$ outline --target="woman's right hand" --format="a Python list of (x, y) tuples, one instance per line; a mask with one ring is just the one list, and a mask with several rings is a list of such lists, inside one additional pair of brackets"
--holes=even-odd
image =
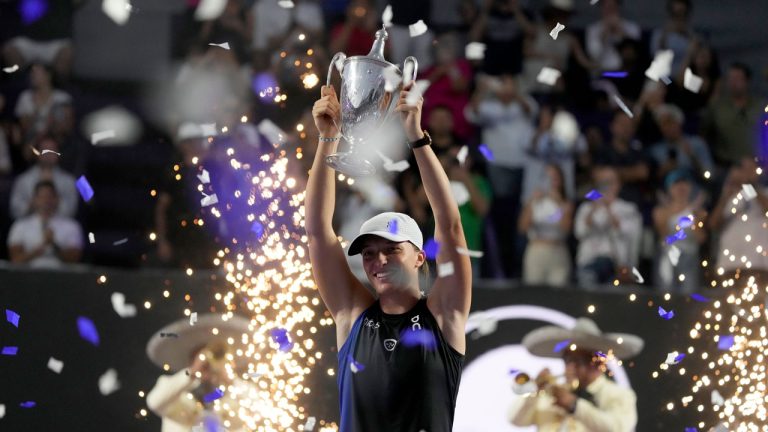
[(315, 103), (312, 110), (312, 113), (315, 125), (320, 135), (324, 137), (336, 137), (340, 132), (337, 126), (340, 122), (341, 108), (337, 95), (333, 86), (321, 86), (321, 97)]

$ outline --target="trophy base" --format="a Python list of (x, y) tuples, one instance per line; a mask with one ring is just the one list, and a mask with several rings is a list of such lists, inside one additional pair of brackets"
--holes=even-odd
[(337, 171), (350, 177), (359, 177), (371, 175), (376, 172), (376, 168), (368, 161), (355, 154), (348, 152), (343, 153), (337, 153), (326, 157), (325, 162), (331, 167)]

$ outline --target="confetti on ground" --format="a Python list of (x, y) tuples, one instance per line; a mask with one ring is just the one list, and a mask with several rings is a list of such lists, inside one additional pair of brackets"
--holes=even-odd
[(50, 357), (47, 364), (47, 367), (54, 372), (58, 374), (60, 374), (62, 370), (64, 365), (63, 361), (53, 358), (55, 357)]
[(642, 284), (644, 283), (644, 279), (643, 277), (637, 268), (633, 267), (632, 268), (632, 273), (635, 278), (635, 280), (638, 284)]
[(743, 184), (742, 187), (742, 194), (744, 197), (745, 201), (750, 201), (756, 197), (758, 195), (753, 185), (749, 184)]
[(674, 311), (670, 310), (671, 311), (666, 311), (665, 309), (660, 306), (659, 305), (658, 312), (659, 316), (666, 320), (670, 320), (671, 319), (675, 316)]
[(103, 0), (102, 5), (102, 9), (103, 13), (119, 25), (125, 25), (130, 18), (130, 14), (133, 8), (129, 0)]
[(471, 42), (465, 46), (465, 58), (468, 60), (483, 60), (485, 55), (486, 45), (480, 42)]
[(492, 161), (494, 160), (494, 156), (492, 151), (484, 144), (482, 144), (477, 148), (487, 161)]
[(723, 350), (729, 350), (734, 344), (734, 336), (732, 335), (723, 335), (719, 337), (718, 345), (718, 349)]
[(443, 263), (438, 263), (437, 268), (438, 277), (447, 277), (454, 274), (455, 270), (454, 263), (450, 261)]
[(673, 266), (675, 266), (678, 264), (681, 253), (681, 252), (677, 246), (673, 245), (672, 245), (669, 250), (668, 252), (668, 256)]
[(198, 319), (198, 315), (197, 312), (192, 312), (194, 313), (191, 313), (189, 322), (190, 326), (192, 326), (196, 323)]
[(4, 355), (9, 356), (13, 356), (17, 355), (18, 351), (18, 347), (14, 346), (6, 346), (2, 348), (1, 354)]
[(410, 37), (416, 37), (422, 35), (426, 33), (428, 29), (426, 25), (423, 20), (418, 20), (417, 22), (408, 26), (409, 32)]
[(77, 317), (77, 325), (81, 338), (89, 342), (95, 346), (99, 345), (100, 341), (98, 332), (93, 322), (88, 318), (83, 316)]
[(210, 175), (208, 171), (204, 169), (203, 169), (201, 174), (198, 174), (197, 177), (201, 184), (206, 184), (210, 183)]
[(214, 43), (209, 43), (209, 46), (213, 46), (222, 48), (226, 50), (230, 50), (230, 46), (228, 42), (225, 42), (223, 43), (218, 44)]
[(388, 27), (392, 26), (392, 23), (393, 13), (391, 5), (387, 5), (384, 10), (382, 14), (382, 22), (384, 27)]
[(663, 77), (668, 77), (671, 71), (671, 67), (674, 56), (673, 50), (661, 50), (656, 55), (650, 66), (645, 72), (645, 76), (654, 81), (658, 81)]
[(287, 352), (291, 350), (293, 346), (293, 342), (291, 342), (288, 334), (288, 330), (280, 328), (275, 328), (270, 331), (271, 336), (274, 341), (279, 344), (279, 350), (283, 352)]
[(634, 114), (633, 113), (619, 96), (615, 94), (613, 94), (613, 98), (616, 103), (621, 110), (630, 118), (634, 118)]
[(690, 295), (691, 298), (698, 302), (708, 302), (711, 300), (710, 299), (702, 295), (695, 293)]
[(111, 302), (114, 310), (120, 317), (125, 318), (133, 317), (137, 314), (137, 309), (135, 305), (125, 303), (125, 295), (120, 292), (113, 292), (111, 296)]
[(422, 346), (427, 349), (432, 349), (436, 348), (437, 344), (433, 333), (429, 330), (408, 328), (401, 334), (400, 341), (405, 347), (411, 347)]
[(11, 309), (6, 309), (6, 320), (13, 325), (18, 328), (19, 325), (20, 315), (14, 311), (10, 310)]
[(684, 75), (684, 88), (694, 93), (699, 93), (703, 83), (703, 79), (692, 72), (690, 68), (686, 68)]
[(114, 130), (106, 130), (102, 131), (96, 132), (91, 135), (91, 141), (92, 145), (97, 145), (98, 143), (107, 139), (113, 138), (117, 137)]
[(89, 202), (94, 196), (94, 192), (91, 186), (88, 181), (83, 174), (76, 182), (76, 186), (81, 196), (85, 202)]
[(350, 369), (353, 373), (357, 373), (364, 370), (365, 366), (359, 362), (355, 361), (352, 355), (348, 355), (348, 359), (350, 363)]
[(425, 243), (423, 249), (428, 259), (434, 260), (437, 256), (439, 251), (440, 246), (438, 242), (436, 242), (433, 238), (429, 238)]
[(120, 383), (117, 378), (117, 374), (116, 370), (112, 369), (108, 369), (99, 379), (98, 384), (99, 390), (102, 395), (106, 396), (116, 391), (120, 388)]
[(4, 67), (3, 70), (6, 73), (13, 73), (19, 70), (19, 68), (18, 64), (14, 64), (14, 65), (8, 67)]
[(565, 26), (558, 22), (557, 22), (556, 26), (551, 30), (549, 34), (552, 38), (552, 39), (557, 40), (558, 37), (560, 32), (565, 29)]
[(483, 251), (470, 250), (466, 248), (461, 247), (457, 247), (456, 249), (459, 254), (468, 256), (474, 258), (481, 258), (485, 255)]
[(224, 396), (224, 391), (218, 388), (216, 389), (210, 393), (206, 394), (203, 398), (203, 402), (205, 403), (209, 403), (221, 398)]
[(594, 190), (589, 191), (585, 196), (586, 199), (593, 201), (600, 200), (598, 199), (602, 198), (602, 194), (596, 190), (592, 189)]
[(561, 76), (561, 72), (556, 69), (548, 67), (543, 67), (537, 76), (537, 80), (538, 82), (546, 85), (553, 86)]
[(602, 76), (606, 78), (625, 78), (628, 76), (628, 72), (624, 71), (607, 71), (609, 72), (604, 72), (603, 71)]
[(32, 401), (27, 401), (20, 403), (20, 407), (25, 408), (32, 408), (36, 406), (36, 402)]
[(124, 244), (128, 242), (128, 240), (127, 238), (123, 238), (123, 239), (118, 240), (114, 242), (113, 243), (114, 246), (118, 246)]
[(553, 352), (558, 353), (564, 350), (571, 342), (571, 340), (565, 340), (556, 344), (553, 350)]

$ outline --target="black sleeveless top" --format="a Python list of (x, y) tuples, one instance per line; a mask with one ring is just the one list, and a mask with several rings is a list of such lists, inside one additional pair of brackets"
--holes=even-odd
[[(356, 319), (349, 336), (339, 351), (338, 384), (340, 396), (340, 432), (451, 432), (455, 407), (464, 356), (451, 347), (444, 338), (434, 317), (427, 307), (426, 298), (422, 298), (408, 313), (394, 315), (386, 314), (382, 311), (378, 300)], [(433, 336), (435, 344), (403, 344), (401, 338), (411, 330), (419, 330)]]

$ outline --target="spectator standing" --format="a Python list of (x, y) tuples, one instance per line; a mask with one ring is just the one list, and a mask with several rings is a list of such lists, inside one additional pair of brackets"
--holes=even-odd
[(637, 23), (624, 19), (621, 15), (622, 0), (602, 0), (600, 4), (601, 16), (600, 20), (589, 25), (586, 30), (586, 50), (592, 60), (603, 70), (619, 70), (622, 65), (622, 59), (617, 45), (625, 39), (640, 40), (641, 36), (641, 28)]

